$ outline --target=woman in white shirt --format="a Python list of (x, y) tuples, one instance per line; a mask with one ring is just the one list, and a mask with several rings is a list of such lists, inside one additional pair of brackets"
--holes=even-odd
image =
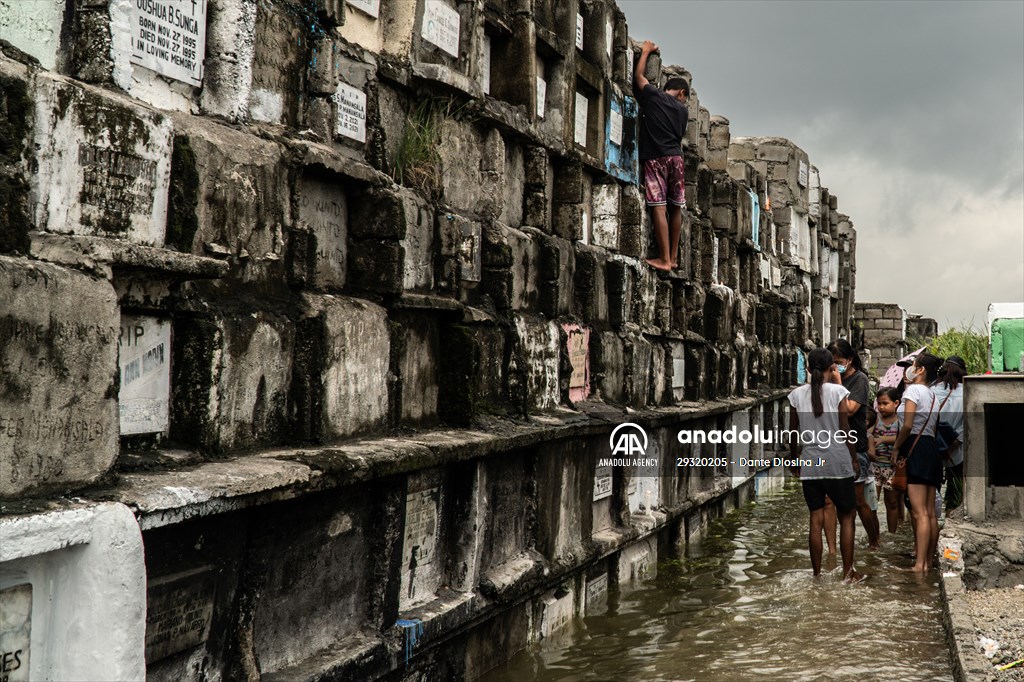
[(817, 348), (808, 355), (808, 367), (812, 383), (796, 388), (789, 396), (791, 406), (789, 443), (792, 460), (800, 465), (792, 467), (799, 477), (810, 515), (809, 548), (813, 573), (816, 578), (821, 574), (822, 534), (826, 497), (832, 500), (840, 521), (840, 549), (845, 580), (852, 583), (859, 582), (865, 578), (854, 570), (854, 520), (857, 503), (854, 482), (860, 468), (855, 449), (856, 435), (851, 435), (847, 398), (851, 392), (840, 384), (828, 382), (835, 370), (832, 354), (824, 348)]
[(927, 353), (920, 353), (905, 373), (906, 387), (897, 410), (903, 425), (894, 444), (892, 454), (894, 461), (907, 460), (908, 495), (915, 538), (915, 572), (929, 571), (936, 550), (939, 530), (935, 507), (936, 491), (942, 481), (942, 461), (934, 438), (937, 419), (938, 402), (929, 386), (936, 378), (941, 359)]

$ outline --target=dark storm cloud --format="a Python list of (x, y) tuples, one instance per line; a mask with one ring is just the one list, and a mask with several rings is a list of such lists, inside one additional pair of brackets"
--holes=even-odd
[[(733, 135), (783, 135), (804, 146), (812, 156), (850, 150), (885, 159), (886, 165), (940, 172), (978, 189), (1007, 184), (1024, 164), (1024, 2), (650, 2), (629, 0), (622, 3), (633, 38), (654, 37), (668, 62), (680, 63), (694, 73), (694, 86), (706, 107), (731, 119)], [(834, 125), (817, 139), (799, 140), (796, 134), (817, 118), (826, 118)], [(1019, 182), (1005, 190), (1023, 192)]]
[(820, 171), (823, 184), (839, 197), (839, 210), (851, 216), (858, 232), (857, 300), (897, 302), (912, 312), (936, 318), (943, 328), (965, 323), (983, 324), (988, 302), (1024, 299), (1024, 2), (687, 2), (619, 0), (634, 39), (651, 38), (661, 46), (665, 61), (690, 69), (702, 106), (729, 119), (732, 136), (780, 135), (800, 145)]

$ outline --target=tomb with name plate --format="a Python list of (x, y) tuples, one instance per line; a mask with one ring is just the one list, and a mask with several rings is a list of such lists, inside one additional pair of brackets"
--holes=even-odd
[(107, 472), (117, 455), (118, 427), (115, 395), (118, 329), (116, 295), (108, 282), (51, 264), (0, 256), (0, 291), (18, 294), (0, 296), (0, 429), (0, 498), (17, 497), (37, 489), (66, 489), (91, 483)]
[(80, 502), (57, 502), (46, 512), (24, 515), (8, 513), (0, 517), (0, 631), (0, 678), (6, 682), (26, 682), (38, 680), (142, 680), (146, 675), (142, 644), (145, 638), (146, 578), (141, 531), (130, 508), (118, 503), (84, 504)]
[(164, 244), (167, 211), (172, 145), (171, 122), (165, 116), (92, 91), (75, 87), (66, 82), (41, 75), (37, 80), (35, 134), (37, 173), (32, 175), (36, 225), (45, 232), (113, 237), (153, 246)]
[(609, 174), (622, 181), (635, 184), (638, 179), (638, 151), (637, 130), (638, 108), (636, 100), (621, 93), (617, 87), (613, 87), (612, 94), (609, 100), (609, 112), (606, 124), (604, 152), (606, 169)]
[(406, 498), (402, 551), (402, 572), (400, 604), (403, 609), (415, 604), (431, 600), (444, 578), (444, 559), (441, 549), (440, 518), (442, 502), (442, 488), (437, 473), (425, 472), (409, 479)]
[(205, 52), (207, 0), (163, 0), (159, 2), (129, 2), (129, 22), (131, 41), (130, 62), (167, 77), (197, 87), (202, 86), (203, 64)]
[(121, 382), (119, 396), (120, 432), (122, 436), (166, 432), (169, 426), (170, 371), (171, 349), (171, 323), (167, 320), (148, 316), (122, 315), (118, 345)]
[(433, 51), (447, 56), (451, 60), (458, 60), (459, 56), (461, 29), (461, 16), (456, 8), (444, 0), (425, 0), (421, 26), (420, 36), (424, 42), (424, 51), (428, 55)]
[(63, 47), (66, 67), (85, 81), (112, 83), (132, 97), (163, 110), (189, 111), (196, 105), (204, 80), (207, 63), (207, 18), (208, 0), (111, 0), (103, 3), (66, 0), (75, 7), (68, 44)]
[(316, 241), (315, 270), (314, 278), (317, 286), (328, 290), (344, 288), (346, 280), (348, 217), (348, 207), (346, 194), (339, 183), (330, 181), (326, 176), (322, 177), (307, 174), (303, 176), (299, 189), (298, 208), (298, 217), (310, 230)]

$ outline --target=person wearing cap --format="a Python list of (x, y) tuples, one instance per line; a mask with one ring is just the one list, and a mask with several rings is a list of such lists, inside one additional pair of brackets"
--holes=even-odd
[(941, 407), (937, 420), (946, 422), (957, 431), (958, 438), (945, 453), (943, 460), (946, 486), (944, 503), (947, 514), (961, 505), (963, 493), (963, 425), (964, 421), (963, 408), (963, 379), (967, 372), (965, 361), (961, 357), (953, 355), (947, 358), (940, 367), (937, 380), (931, 387)]

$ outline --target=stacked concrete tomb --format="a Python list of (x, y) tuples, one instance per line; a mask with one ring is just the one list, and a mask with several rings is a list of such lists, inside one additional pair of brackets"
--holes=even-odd
[[(88, 678), (102, 667), (117, 679), (379, 677), (406, 667), (441, 679), (472, 678), (583, 614), (601, 612), (608, 592), (654, 575), (659, 552), (683, 550), (713, 518), (753, 495), (756, 467), (675, 467), (678, 428), (774, 428), (808, 346), (851, 333), (857, 235), (803, 151), (784, 138), (730, 138), (728, 118), (709, 113), (693, 88), (684, 154), (687, 197), (679, 271), (665, 276), (646, 266), (651, 227), (638, 184), (637, 115), (630, 77), (637, 50), (621, 9), (607, 0), (162, 0), (0, 1), (0, 604), (17, 622), (3, 642), (25, 653), (27, 676)], [(600, 465), (616, 422), (643, 426), (661, 464), (650, 472)], [(654, 82), (689, 73), (654, 57), (646, 74)], [(113, 610), (69, 599), (74, 590), (102, 602), (124, 584)], [(111, 619), (118, 624), (89, 623), (89, 638), (74, 638), (90, 612)], [(81, 604), (59, 617), (45, 616), (45, 603)], [(55, 570), (77, 576), (74, 582), (48, 580)]]

